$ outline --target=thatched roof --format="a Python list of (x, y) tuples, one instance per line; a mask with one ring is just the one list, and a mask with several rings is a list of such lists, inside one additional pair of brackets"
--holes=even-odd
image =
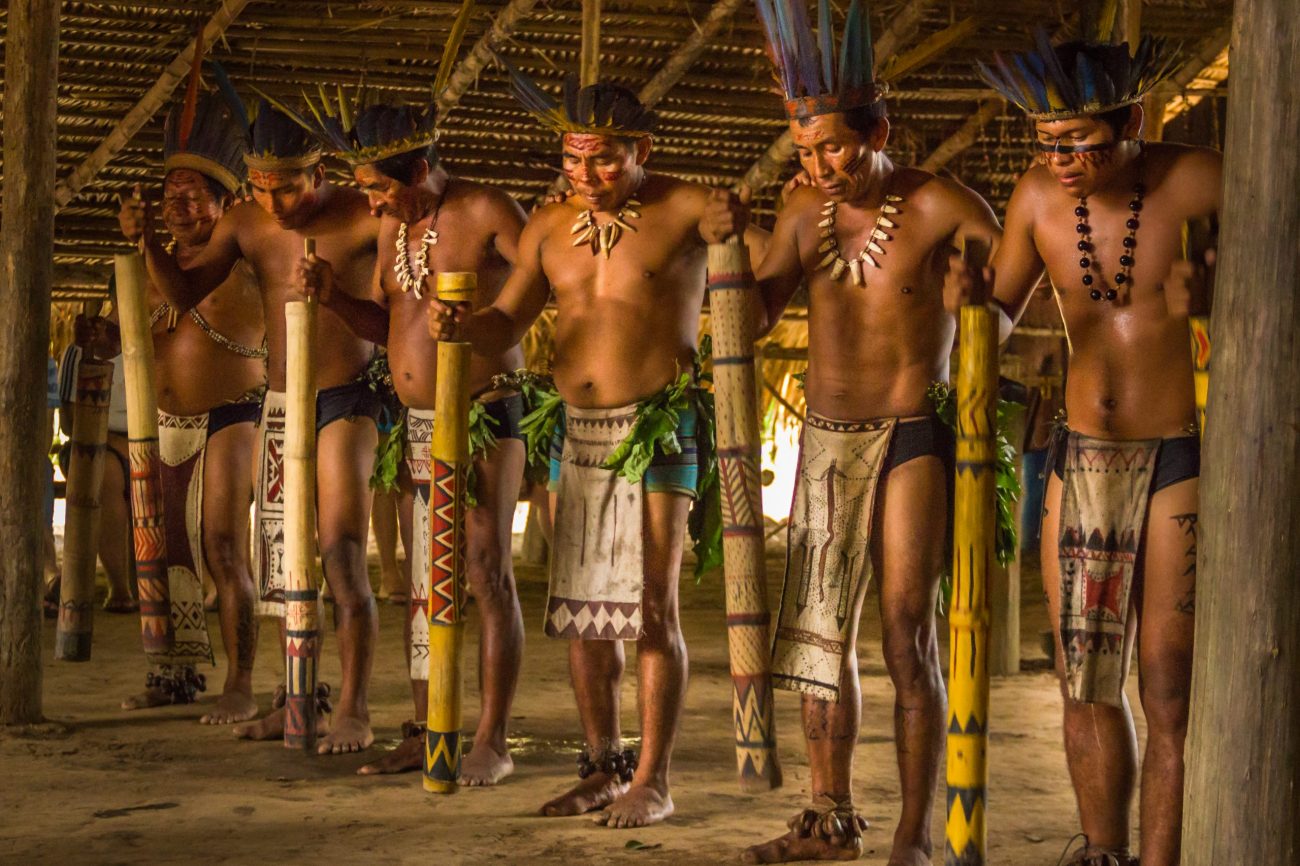
[[(873, 32), (900, 52), (969, 15), (978, 15), (976, 31), (915, 72), (894, 83), (890, 109), (896, 127), (890, 147), (899, 160), (920, 164), (939, 150), (947, 169), (1000, 206), (1027, 160), (1027, 126), (1017, 112), (1005, 108), (972, 74), (972, 61), (995, 49), (1021, 46), (1033, 23), (1059, 28), (1076, 4), (1051, 0), (876, 0), (871, 4)], [(419, 98), (425, 96), (459, 3), (446, 0), (378, 0), (339, 2), (250, 0), (211, 50), (251, 99), (250, 84), (287, 98), (315, 85), (356, 84)], [(58, 135), (59, 177), (65, 179), (108, 135), (221, 5), (220, 0), (138, 0), (131, 2), (63, 2), (59, 67)], [(719, 30), (657, 106), (664, 123), (652, 157), (653, 168), (714, 184), (732, 185), (750, 169), (785, 128), (763, 51), (760, 29), (750, 2), (732, 2)], [(459, 175), (497, 184), (530, 203), (553, 181), (559, 156), (553, 138), (533, 125), (510, 99), (502, 72), (488, 65), (444, 121), (443, 153)], [(56, 297), (71, 297), (103, 283), (110, 255), (123, 247), (116, 226), (117, 196), (137, 181), (158, 182), (164, 113), (159, 111), (59, 213), (56, 231)], [(709, 16), (714, 4), (705, 0), (604, 0), (601, 52), (602, 76), (640, 90)], [(553, 85), (578, 63), (581, 29), (579, 0), (515, 1), (515, 8), (529, 7), (501, 48), (520, 68)], [(1145, 0), (1141, 28), (1182, 41), (1190, 69), (1182, 86), (1216, 57), (1227, 38), (1231, 0)], [(508, 2), (479, 2), (461, 56), (485, 33)], [(776, 186), (769, 186), (759, 204), (770, 213)]]

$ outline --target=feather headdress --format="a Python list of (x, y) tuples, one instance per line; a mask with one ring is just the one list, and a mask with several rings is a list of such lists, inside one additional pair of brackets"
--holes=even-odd
[(777, 79), (785, 95), (785, 111), (791, 119), (841, 112), (874, 104), (884, 96), (883, 89), (873, 78), (874, 62), (869, 17), (859, 0), (851, 0), (845, 18), (837, 57), (829, 0), (818, 0), (818, 31), (814, 38), (804, 0), (755, 0), (765, 32), (769, 57), (775, 68)]
[(497, 59), (510, 76), (513, 96), (543, 126), (562, 135), (568, 133), (638, 137), (650, 135), (657, 129), (658, 116), (641, 103), (634, 93), (623, 87), (608, 83), (598, 83), (581, 88), (577, 74), (566, 74), (563, 87), (562, 101), (558, 103), (526, 75), (498, 54)]
[(1176, 55), (1165, 39), (1148, 35), (1141, 38), (1132, 56), (1128, 44), (1085, 41), (1071, 41), (1054, 47), (1043, 28), (1036, 28), (1033, 49), (1005, 57), (995, 52), (993, 65), (977, 64), (981, 78), (1035, 121), (1049, 121), (1103, 113), (1139, 102), (1152, 89), (1175, 70)]
[(250, 169), (266, 172), (303, 170), (312, 167), (322, 158), (322, 148), (296, 118), (294, 110), (263, 95), (250, 128), (251, 149), (244, 159)]
[(339, 84), (333, 101), (323, 87), (318, 86), (318, 102), (304, 93), (303, 100), (307, 110), (301, 112), (264, 94), (263, 98), (310, 135), (317, 146), (355, 166), (368, 164), (429, 146), (437, 141), (437, 97), (448, 84), (459, 48), (467, 31), (475, 0), (464, 0), (452, 27), (426, 103), (418, 106), (365, 105), (365, 95), (358, 86), (356, 96), (350, 98)]
[[(226, 92), (200, 94), (200, 76), (202, 65), (201, 37), (196, 43), (194, 59), (184, 99), (170, 108), (164, 127), (164, 173), (183, 168), (191, 169), (215, 180), (232, 193), (242, 185), (246, 174), (243, 161), (247, 148), (247, 127), (242, 114), (242, 102), (231, 103)], [(220, 67), (213, 61), (214, 72)]]

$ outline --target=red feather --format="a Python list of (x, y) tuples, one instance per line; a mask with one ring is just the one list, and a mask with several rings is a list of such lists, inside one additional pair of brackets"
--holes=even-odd
[(195, 119), (203, 55), (202, 30), (196, 36), (192, 65), (180, 121), (178, 140), (180, 151), (186, 151)]

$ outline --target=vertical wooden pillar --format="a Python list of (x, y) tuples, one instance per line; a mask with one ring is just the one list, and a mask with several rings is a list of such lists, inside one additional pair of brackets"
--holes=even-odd
[(580, 59), (580, 84), (584, 87), (597, 83), (599, 74), (600, 30), (601, 0), (582, 0), (582, 35)]
[(316, 698), (319, 645), (319, 598), (315, 571), (316, 549), (316, 434), (315, 341), (316, 301), (310, 300), (285, 303), (286, 345), (286, 402), (284, 458), (284, 531), (286, 707), (284, 734), (286, 748), (314, 749), (317, 725)]
[(4, 339), (0, 341), (0, 485), (0, 629), (0, 724), (36, 723), (42, 718), (41, 623), (40, 607), (44, 552), (41, 513), (43, 490), (41, 463), (48, 446), (45, 398), (46, 356), (48, 352), (56, 158), (55, 135), (59, 0), (9, 0), (5, 37), (3, 161), (3, 214), (0, 218), (0, 322), (4, 322)]
[(766, 594), (765, 541), (761, 495), (759, 425), (754, 357), (754, 316), (757, 291), (746, 248), (738, 239), (708, 246), (708, 285), (713, 336), (717, 450), (721, 490), (725, 596), (730, 668), (733, 685), (733, 714), (739, 781), (743, 791), (762, 791), (781, 786), (782, 776), (777, 757), (770, 663), (770, 613)]
[(146, 655), (153, 664), (166, 664), (173, 645), (174, 633), (171, 617), (167, 554), (154, 370), (153, 340), (145, 296), (146, 272), (142, 257), (137, 253), (115, 256), (115, 271), (128, 420), (131, 517), (143, 646)]
[[(444, 340), (438, 344), (434, 420), (431, 445), (430, 528), (429, 661), (427, 725), (423, 784), (426, 791), (448, 794), (457, 791), (461, 756), (463, 620), (463, 587), (466, 581), (465, 558), (466, 477), (470, 463), (468, 439), (470, 343)], [(437, 275), (437, 297), (450, 304), (472, 303), (477, 284), (474, 272), (444, 272)]]
[(88, 661), (91, 656), (96, 565), (99, 546), (99, 510), (105, 458), (108, 418), (114, 367), (112, 363), (84, 358), (79, 365), (65, 500), (66, 510), (59, 607), (54, 654), (57, 660)]
[(1300, 858), (1300, 698), (1300, 462), (1300, 244), (1300, 151), (1300, 5), (1293, 0), (1237, 0), (1234, 7), (1231, 86), (1224, 167), (1224, 196), (1212, 325), (1215, 340), (1201, 478), (1196, 638), (1186, 776), (1182, 856), (1185, 866), (1220, 864), (1293, 864)]
[(949, 613), (950, 635), (949, 686), (948, 693), (946, 866), (983, 866), (986, 862), (987, 830), (986, 820), (988, 703), (989, 693), (988, 630), (989, 613), (988, 589), (990, 570), (995, 564), (995, 436), (997, 385), (997, 324), (988, 306), (969, 304), (960, 310), (960, 338), (957, 383), (957, 444), (954, 498), (954, 559), (952, 573), (952, 601)]

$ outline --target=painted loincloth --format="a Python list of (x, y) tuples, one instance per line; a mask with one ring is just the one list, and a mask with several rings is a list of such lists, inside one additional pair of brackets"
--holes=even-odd
[(174, 641), (164, 663), (174, 665), (193, 665), (203, 662), (214, 663), (204, 607), (204, 589), (205, 562), (202, 553), (202, 519), (204, 460), (208, 435), (209, 417), (207, 413), (193, 416), (177, 416), (158, 410), (158, 428), (170, 612)]
[[(431, 529), (430, 510), (432, 467), (431, 445), (434, 414), (432, 410), (408, 409), (406, 418), (405, 443), (406, 463), (415, 488), (413, 508), (413, 543), (409, 613), (410, 621), (410, 678), (427, 681), (429, 672), (429, 599), (431, 588)], [(501, 438), (523, 438), (518, 424), (522, 415), (522, 401), (518, 395), (512, 395), (487, 403), (474, 403), (471, 410), (470, 452), (475, 460), (483, 458)], [(467, 483), (472, 483), (472, 475), (467, 474)]]
[[(1061, 594), (1059, 626), (1065, 657), (1065, 675), (1071, 699), (1120, 706), (1132, 648), (1128, 619), (1132, 605), (1132, 591), (1149, 499), (1160, 478), (1162, 439), (1122, 441), (1096, 439), (1068, 430), (1052, 444), (1059, 451), (1059, 459), (1050, 461), (1063, 480), (1058, 543)], [(1168, 448), (1171, 458), (1186, 449)], [(1177, 470), (1176, 463), (1163, 461)]]
[(891, 418), (856, 422), (834, 421), (809, 412), (802, 434), (799, 463), (790, 518), (786, 573), (773, 649), (772, 685), (835, 702), (839, 697), (843, 653), (854, 630), (854, 619), (870, 577), (870, 537), (876, 490), (898, 420)]

